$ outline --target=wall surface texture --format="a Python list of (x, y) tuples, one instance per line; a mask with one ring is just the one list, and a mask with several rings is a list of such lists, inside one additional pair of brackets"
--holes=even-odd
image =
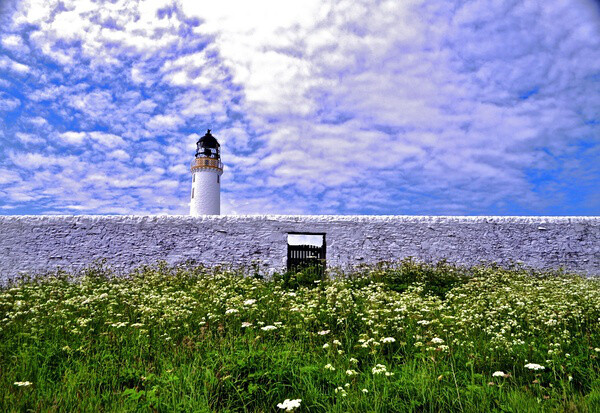
[(445, 258), (454, 263), (470, 265), (485, 261), (508, 265), (517, 261), (535, 268), (561, 268), (589, 275), (600, 275), (600, 217), (448, 217), (416, 216), (201, 216), (0, 216), (0, 281), (6, 281), (21, 272), (40, 272), (60, 267), (69, 270), (77, 270), (101, 258), (106, 258), (108, 263), (120, 273), (141, 265), (163, 260), (171, 264), (192, 260), (209, 265), (221, 264), (246, 265), (258, 259), (273, 271), (286, 268), (287, 232), (326, 232), (328, 266), (345, 266), (389, 260), (396, 260), (411, 256), (431, 263)]

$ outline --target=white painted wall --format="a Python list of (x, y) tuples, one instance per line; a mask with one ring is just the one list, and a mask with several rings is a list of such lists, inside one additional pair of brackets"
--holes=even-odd
[(213, 216), (196, 217), (182, 216), (0, 216), (0, 284), (16, 276), (20, 271), (38, 272), (56, 269), (77, 270), (85, 267), (98, 259), (105, 259), (116, 271), (125, 272), (138, 266), (164, 260), (171, 264), (183, 263), (190, 260), (207, 265), (227, 264), (245, 266), (260, 261), (271, 270), (283, 270), (286, 266), (288, 232), (326, 233), (327, 266), (345, 266), (401, 259), (411, 256), (419, 260), (434, 262), (444, 259), (457, 264), (470, 265), (483, 261), (507, 265), (517, 262), (536, 268), (563, 268), (592, 276), (600, 276), (600, 217), (449, 217), (407, 216)]
[(192, 186), (193, 198), (191, 192), (190, 211), (190, 216), (209, 215), (220, 215), (220, 172), (214, 168), (198, 169), (192, 173)]

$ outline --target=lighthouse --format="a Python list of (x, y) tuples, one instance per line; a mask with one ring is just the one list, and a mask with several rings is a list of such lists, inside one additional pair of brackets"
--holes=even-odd
[(192, 186), (190, 208), (190, 216), (209, 215), (220, 215), (220, 178), (223, 172), (223, 165), (220, 158), (220, 145), (209, 128), (205, 134), (197, 141), (196, 148), (195, 158), (191, 165), (192, 181)]

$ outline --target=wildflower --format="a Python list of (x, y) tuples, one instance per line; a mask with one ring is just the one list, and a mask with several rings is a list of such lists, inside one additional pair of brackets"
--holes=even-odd
[(324, 366), (324, 368), (331, 371), (335, 371), (335, 367), (331, 366), (333, 365), (329, 363), (328, 364)]
[(537, 364), (533, 363), (529, 363), (524, 366), (524, 367), (529, 369), (532, 370), (544, 370), (545, 368), (544, 366)]
[(502, 371), (497, 371), (492, 374), (493, 377), (505, 377), (505, 373)]
[(319, 332), (316, 334), (322, 335), (326, 335), (330, 333), (330, 330), (324, 330)]
[(238, 310), (236, 309), (229, 309), (227, 310), (226, 310), (225, 314), (229, 314), (238, 313)]
[(386, 366), (381, 364), (376, 364), (376, 366), (372, 368), (372, 373), (375, 374), (380, 374), (386, 372)]
[(23, 387), (30, 386), (32, 383), (28, 381), (22, 381), (24, 382), (17, 381), (19, 382), (14, 382), (14, 385), (21, 387)]
[(333, 344), (336, 345), (340, 345), (342, 344), (339, 340), (335, 339), (334, 341), (333, 339)]
[(248, 322), (242, 322), (241, 327), (244, 328), (251, 327), (252, 325), (252, 323)]
[(326, 342), (323, 346), (324, 349), (328, 348), (330, 345), (327, 343)]
[(274, 330), (278, 328), (272, 325), (268, 325), (260, 328), (262, 329), (260, 330), (267, 331)]
[(337, 387), (335, 390), (336, 393), (340, 392), (342, 397), (346, 397), (347, 395), (347, 394), (346, 390), (342, 387)]
[(253, 304), (257, 301), (254, 299), (248, 299), (243, 302), (244, 305), (248, 306)]
[(100, 299), (104, 299), (108, 297), (108, 294), (106, 293), (104, 293), (100, 295), (99, 298)]
[(425, 325), (425, 326), (430, 324), (431, 323), (427, 320), (419, 320), (418, 322), (417, 320), (417, 324), (421, 325)]
[(351, 363), (358, 363), (358, 360), (355, 358), (350, 358), (349, 361)]
[(387, 338), (383, 338), (382, 341), (384, 343), (392, 343), (396, 341), (396, 339), (392, 337), (385, 337)]
[(283, 409), (287, 411), (292, 411), (295, 409), (300, 407), (301, 399), (295, 399), (291, 400), (289, 399), (285, 399), (283, 403), (278, 403), (277, 406), (278, 408)]
[(440, 338), (436, 337), (432, 339), (431, 342), (435, 344), (440, 344), (444, 343), (444, 340)]
[(357, 375), (358, 374), (355, 370), (349, 369), (351, 370), (346, 370), (346, 374), (349, 376)]
[(368, 391), (365, 387), (364, 389), (363, 387), (362, 392), (366, 394), (367, 392), (368, 394)]

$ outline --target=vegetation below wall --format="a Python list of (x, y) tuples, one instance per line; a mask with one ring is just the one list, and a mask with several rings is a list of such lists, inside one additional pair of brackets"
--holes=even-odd
[(115, 278), (102, 266), (91, 268), (75, 281), (64, 273), (50, 278), (25, 280), (0, 290), (0, 411), (275, 411), (285, 408), (298, 411), (495, 411), (499, 412), (552, 411), (600, 411), (600, 282), (582, 277), (485, 267), (462, 269), (442, 263), (434, 267), (408, 261), (365, 268), (328, 280), (316, 280), (310, 271), (279, 275), (268, 281), (222, 269), (156, 267), (139, 269), (126, 278)]

